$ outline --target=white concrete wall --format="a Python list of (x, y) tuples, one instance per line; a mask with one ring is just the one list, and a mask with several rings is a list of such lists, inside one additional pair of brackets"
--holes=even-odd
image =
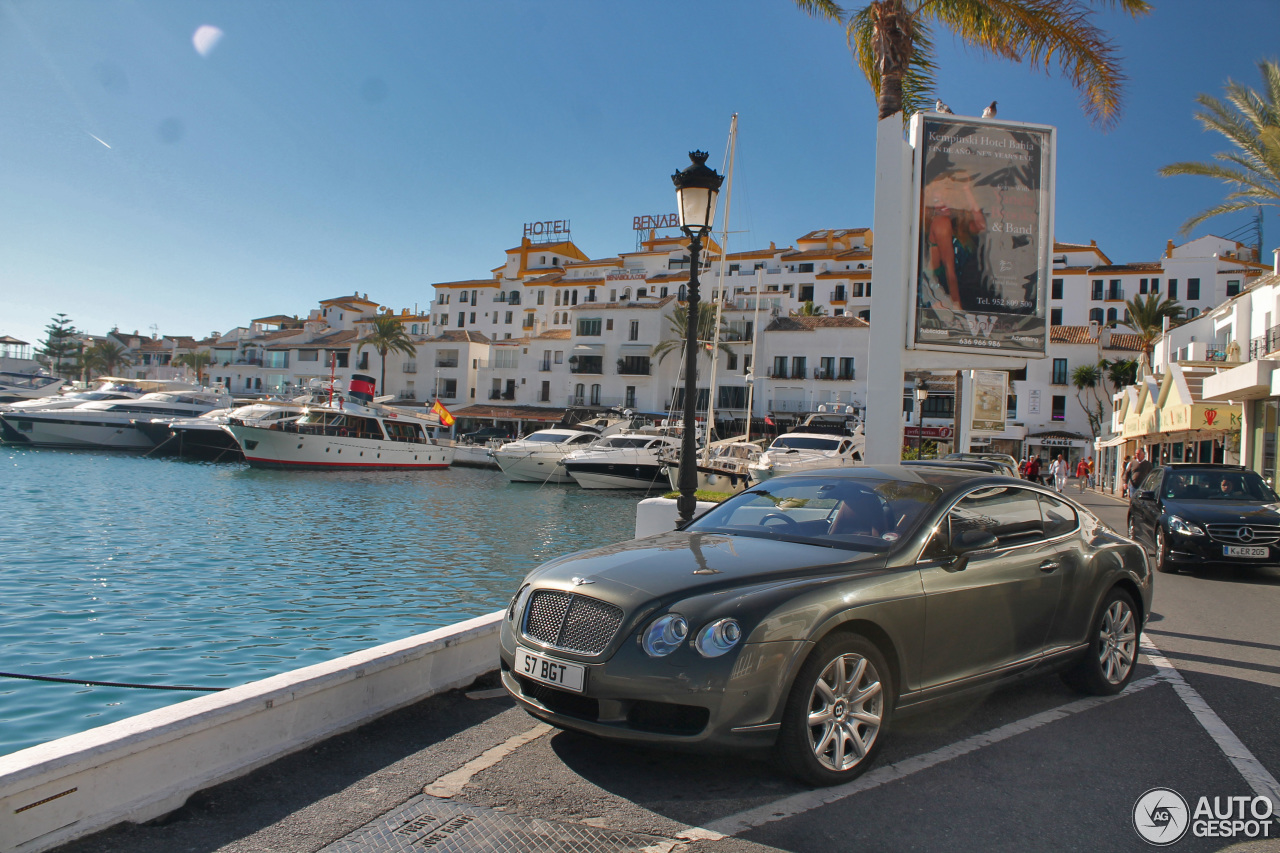
[[(635, 538), (640, 538), (656, 534), (675, 530), (677, 519), (677, 500), (668, 498), (651, 498), (642, 500), (638, 505), (635, 532)], [(717, 505), (711, 502), (698, 501), (695, 506), (694, 517), (698, 516)]]
[(124, 821), (147, 821), (180, 807), (192, 793), (246, 773), (273, 760), (436, 693), (466, 685), (498, 666), (497, 634), (504, 612), (499, 612), (163, 708), (0, 757), (0, 852), (35, 853)]

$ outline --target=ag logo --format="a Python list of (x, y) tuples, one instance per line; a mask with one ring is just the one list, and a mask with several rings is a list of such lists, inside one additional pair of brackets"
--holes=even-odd
[(1190, 815), (1186, 801), (1176, 792), (1167, 788), (1153, 788), (1142, 795), (1135, 804), (1133, 811), (1133, 825), (1139, 836), (1152, 845), (1167, 846), (1180, 840), (1186, 833), (1190, 823)]

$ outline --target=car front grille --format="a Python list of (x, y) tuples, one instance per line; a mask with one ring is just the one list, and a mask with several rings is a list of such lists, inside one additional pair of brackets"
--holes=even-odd
[(538, 590), (533, 593), (526, 610), (523, 633), (531, 639), (555, 648), (586, 655), (597, 655), (605, 650), (616, 634), (622, 622), (623, 611), (615, 606), (584, 596), (553, 590)]
[(1213, 540), (1229, 544), (1240, 545), (1268, 545), (1280, 541), (1280, 525), (1267, 525), (1236, 523), (1216, 523), (1205, 525), (1209, 535)]

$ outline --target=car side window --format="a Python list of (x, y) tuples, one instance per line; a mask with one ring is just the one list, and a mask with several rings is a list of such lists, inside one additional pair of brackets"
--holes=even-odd
[(1076, 529), (1078, 525), (1078, 516), (1074, 509), (1063, 501), (1041, 493), (1039, 497), (1045, 537), (1050, 539), (1067, 534)]
[(953, 536), (967, 530), (983, 530), (996, 536), (1000, 548), (1006, 548), (1043, 539), (1045, 534), (1040, 507), (1036, 493), (1017, 487), (991, 487), (977, 490), (962, 498), (950, 512), (951, 532)]
[(920, 555), (920, 560), (928, 560), (943, 559), (950, 556), (950, 526), (949, 515), (941, 519)]
[(1153, 491), (1157, 489), (1160, 478), (1163, 472), (1163, 468), (1155, 468), (1149, 474), (1139, 487), (1140, 491)]

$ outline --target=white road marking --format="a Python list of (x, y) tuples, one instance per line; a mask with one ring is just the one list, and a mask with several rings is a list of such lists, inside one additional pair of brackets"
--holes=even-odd
[(1169, 683), (1186, 706), (1257, 795), (1270, 798), (1274, 810), (1280, 811), (1280, 783), (1247, 748), (1194, 688), (1188, 684), (1182, 675), (1161, 653), (1149, 636), (1143, 634), (1142, 643), (1145, 654), (1158, 671), (1160, 679)]
[(903, 778), (972, 752), (1027, 732), (1047, 724), (1133, 694), (1157, 683), (1158, 678), (1154, 676), (1132, 682), (1126, 689), (1117, 695), (1087, 697), (959, 741), (929, 753), (910, 757), (891, 765), (878, 768), (851, 782), (842, 785), (805, 792), (708, 823), (703, 828), (724, 835), (735, 835), (771, 822), (788, 818)]
[(527, 731), (509, 738), (505, 742), (486, 751), (457, 769), (440, 777), (432, 783), (424, 788), (424, 793), (436, 797), (448, 799), (459, 794), (474, 775), (495, 765), (518, 748), (552, 731), (552, 726), (540, 723)]

